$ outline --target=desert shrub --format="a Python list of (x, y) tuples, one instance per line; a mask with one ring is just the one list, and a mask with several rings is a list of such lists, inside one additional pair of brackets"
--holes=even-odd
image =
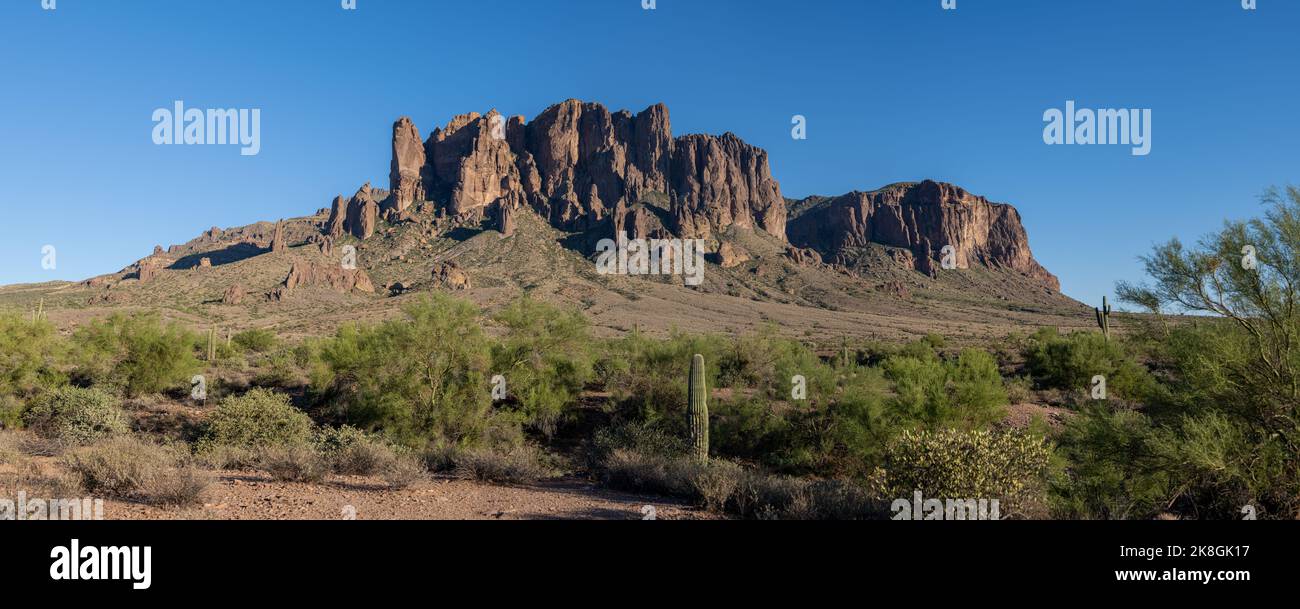
[(1077, 332), (1061, 336), (1053, 328), (1045, 328), (1031, 337), (1025, 353), (1028, 370), (1041, 387), (1086, 392), (1092, 385), (1091, 380), (1097, 375), (1105, 376), (1108, 395), (1130, 400), (1145, 401), (1152, 398), (1156, 389), (1154, 380), (1144, 368), (1126, 354), (1118, 340), (1107, 341), (1102, 334), (1094, 332)]
[(275, 346), (277, 342), (277, 338), (274, 332), (268, 329), (250, 329), (235, 334), (232, 338), (232, 342), (239, 348), (245, 351), (249, 351), (259, 353), (265, 353), (271, 351)]
[(198, 343), (198, 336), (176, 323), (163, 323), (156, 314), (132, 315), (115, 314), (105, 319), (95, 321), (79, 328), (73, 335), (74, 376), (84, 384), (120, 388), (130, 397), (158, 392), (188, 383), (191, 376), (202, 368), (195, 354)]
[(336, 473), (348, 475), (370, 475), (381, 471), (398, 457), (393, 450), (381, 440), (353, 427), (347, 425), (338, 428), (324, 427), (317, 430), (313, 443), (319, 453), (331, 464), (332, 470)]
[(331, 467), (328, 461), (310, 446), (301, 444), (291, 444), (287, 445), (273, 445), (258, 449), (259, 459), (258, 468), (272, 476), (276, 480), (281, 481), (307, 483), (316, 483), (322, 481), (329, 474)]
[(44, 389), (58, 387), (67, 381), (60, 369), (60, 363), (66, 347), (59, 339), (53, 325), (45, 320), (32, 320), (9, 314), (0, 314), (0, 396), (27, 396)]
[(566, 407), (575, 402), (578, 394), (593, 375), (593, 349), (587, 321), (580, 312), (563, 310), (525, 296), (511, 302), (494, 317), (506, 329), (505, 337), (492, 348), (493, 370), (506, 377), (508, 390), (518, 401), (530, 425), (549, 436), (554, 434), (556, 426)]
[(1051, 449), (1043, 438), (1014, 431), (966, 431), (953, 429), (906, 431), (890, 446), (884, 465), (886, 476), (882, 491), (886, 497), (905, 498), (918, 490), (932, 498), (1000, 499), (1004, 513), (1015, 511), (1028, 494), (1042, 492), (1048, 470)]
[(652, 493), (671, 496), (695, 498), (697, 493), (691, 476), (697, 464), (689, 458), (677, 456), (665, 456), (620, 448), (612, 451), (603, 463), (602, 475), (605, 483), (612, 487), (630, 491)]
[(762, 458), (764, 463), (784, 473), (820, 475), (859, 478), (873, 470), (883, 456), (883, 447), (903, 429), (888, 410), (882, 387), (877, 384), (884, 382), (876, 371), (867, 371), (875, 380), (845, 388), (828, 407), (816, 410), (798, 410), (787, 414), (788, 432), (776, 438), (768, 452)]
[(915, 423), (930, 429), (942, 427), (982, 428), (1003, 417), (1008, 399), (995, 359), (986, 351), (975, 349), (963, 349), (955, 359), (943, 361), (931, 350), (923, 350), (892, 357), (886, 360), (883, 367), (886, 377), (894, 382), (896, 395), (891, 401), (891, 410), (903, 425)]
[(1017, 404), (1028, 402), (1033, 399), (1033, 383), (1031, 378), (1027, 376), (1019, 376), (1005, 379), (1005, 386), (1008, 398), (1010, 403)]
[(20, 438), (18, 434), (12, 431), (0, 430), (0, 465), (12, 464), (16, 464), (23, 460), (23, 455), (20, 446)]
[(685, 432), (685, 390), (691, 359), (697, 352), (705, 357), (707, 385), (716, 388), (720, 361), (728, 348), (726, 338), (713, 335), (689, 335), (675, 331), (667, 340), (650, 339), (639, 334), (632, 334), (611, 343), (602, 365), (606, 373), (606, 385), (623, 415), (635, 420), (654, 422), (678, 433)]
[(832, 480), (813, 481), (789, 476), (773, 475), (728, 461), (717, 460), (701, 463), (686, 457), (667, 457), (617, 448), (610, 454), (601, 471), (606, 484), (612, 487), (635, 492), (653, 493), (687, 499), (713, 511), (731, 513), (744, 518), (761, 519), (862, 519), (886, 517), (885, 504), (864, 487), (848, 481)]
[(518, 427), (513, 417), (498, 418), (492, 408), (488, 389), (489, 345), (479, 323), (475, 305), (439, 294), (407, 307), (405, 320), (385, 322), (376, 326), (349, 325), (340, 328), (333, 339), (321, 343), (319, 361), (312, 374), (311, 390), (327, 405), (332, 405), (347, 423), (368, 430), (383, 429), (387, 435), (416, 449), (430, 442), (473, 445), (486, 443), (489, 435), (501, 428)]
[(738, 489), (744, 473), (743, 467), (732, 462), (717, 460), (712, 460), (701, 465), (692, 472), (690, 480), (694, 492), (703, 507), (712, 511), (721, 512), (726, 508)]
[(206, 423), (199, 445), (200, 451), (208, 450), (215, 446), (227, 446), (251, 449), (279, 446), (304, 446), (310, 443), (312, 435), (312, 423), (309, 417), (290, 403), (289, 396), (264, 389), (256, 388), (240, 396), (228, 397), (213, 411)]
[(235, 446), (211, 444), (200, 444), (195, 453), (195, 459), (198, 464), (211, 469), (224, 470), (256, 469), (259, 463), (260, 456), (257, 449), (241, 446)]
[(426, 470), (420, 460), (408, 455), (400, 455), (387, 460), (379, 471), (389, 488), (397, 490), (407, 488), (424, 478)]
[(818, 356), (807, 346), (795, 340), (782, 337), (777, 326), (765, 325), (757, 332), (734, 337), (719, 355), (717, 387), (754, 389), (764, 397), (777, 400), (790, 400), (791, 378), (796, 375), (806, 377), (808, 404), (815, 407), (832, 394), (836, 384), (836, 375), (832, 368), (823, 364)]
[(252, 381), (253, 385), (265, 387), (290, 387), (299, 386), (304, 383), (303, 372), (294, 349), (284, 348), (269, 354), (260, 361), (257, 366), (257, 371)]
[(24, 416), (25, 424), (41, 437), (73, 445), (85, 445), (107, 437), (123, 434), (129, 432), (129, 424), (117, 398), (99, 389), (88, 389), (68, 386), (56, 389), (37, 398)]
[(1102, 403), (1086, 406), (1076, 417), (1070, 417), (1058, 441), (1059, 449), (1070, 466), (1052, 481), (1054, 509), (1057, 516), (1065, 518), (1113, 519), (1148, 518), (1157, 514), (1171, 497), (1172, 476), (1158, 465), (1148, 447), (1155, 434), (1151, 420), (1141, 413), (1129, 410), (1111, 410)]
[(203, 491), (210, 483), (210, 478), (191, 464), (187, 452), (178, 449), (152, 444), (130, 436), (122, 436), (77, 450), (65, 457), (64, 463), (69, 470), (80, 478), (80, 484), (86, 491), (143, 503), (166, 505), (186, 505), (200, 502)]
[(23, 415), (26, 409), (24, 403), (19, 399), (10, 395), (0, 395), (0, 429), (18, 429), (22, 427), (23, 423)]
[(458, 476), (481, 481), (508, 484), (530, 483), (554, 475), (554, 469), (548, 465), (542, 452), (534, 447), (526, 445), (514, 447), (508, 450), (496, 450), (485, 448), (474, 448), (466, 450), (456, 457), (455, 471)]

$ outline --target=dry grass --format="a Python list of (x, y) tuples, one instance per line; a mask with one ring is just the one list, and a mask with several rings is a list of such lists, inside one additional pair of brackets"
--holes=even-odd
[(186, 453), (171, 447), (156, 445), (128, 435), (103, 441), (94, 445), (74, 451), (64, 458), (64, 464), (70, 472), (79, 478), (81, 486), (88, 492), (155, 505), (187, 505), (200, 503), (203, 491), (211, 482), (209, 475), (195, 467)]
[(648, 492), (689, 499), (714, 512), (734, 514), (745, 518), (806, 520), (821, 519), (843, 520), (884, 518), (887, 514), (886, 505), (872, 497), (867, 490), (852, 483), (839, 481), (811, 481), (785, 476), (771, 475), (730, 462), (717, 460), (701, 464), (688, 458), (647, 455), (627, 449), (616, 449), (603, 463), (604, 478), (610, 486), (636, 492)]
[(302, 446), (283, 446), (263, 449), (260, 453), (258, 468), (280, 481), (307, 483), (317, 483), (323, 481), (331, 470), (330, 463), (315, 450)]
[(425, 477), (426, 473), (424, 466), (418, 459), (407, 456), (399, 456), (393, 458), (382, 466), (381, 475), (390, 488), (396, 490), (404, 489), (409, 487)]
[(512, 448), (507, 451), (498, 451), (487, 449), (474, 449), (465, 451), (455, 457), (455, 471), (458, 476), (481, 481), (506, 484), (518, 484), (534, 482), (554, 475), (554, 470), (544, 462), (541, 451), (530, 446)]

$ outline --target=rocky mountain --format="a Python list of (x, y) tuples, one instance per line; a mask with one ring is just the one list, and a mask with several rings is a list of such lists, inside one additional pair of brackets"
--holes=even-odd
[(854, 192), (832, 198), (817, 197), (797, 202), (794, 206), (798, 215), (789, 222), (788, 235), (792, 243), (816, 250), (824, 260), (840, 266), (852, 266), (861, 248), (874, 243), (906, 250), (903, 262), (926, 274), (935, 273), (936, 260), (944, 246), (951, 245), (956, 268), (965, 269), (973, 265), (1009, 269), (1038, 280), (1059, 291), (1059, 280), (1034, 259), (1017, 209), (1007, 204), (993, 203), (953, 185), (928, 181), (894, 184), (873, 192)]
[[(493, 112), (458, 115), (424, 137), (410, 118), (397, 119), (392, 129), (389, 189), (364, 186), (308, 216), (223, 229), (214, 227), (187, 243), (161, 248), (124, 269), (78, 283), (0, 288), (0, 307), (45, 302), (71, 316), (124, 307), (162, 307), (196, 323), (279, 328), (305, 335), (330, 332), (342, 322), (395, 315), (406, 299), (431, 290), (450, 290), (491, 309), (522, 293), (579, 309), (603, 332), (692, 330), (740, 332), (770, 323), (810, 340), (837, 344), (843, 337), (898, 338), (938, 331), (951, 336), (992, 337), (1026, 325), (1090, 326), (1091, 310), (1059, 293), (1058, 280), (1034, 259), (1017, 210), (948, 184), (926, 181), (837, 196), (786, 200), (770, 169), (767, 153), (732, 134), (674, 136), (667, 107), (656, 104), (636, 114), (572, 100), (549, 107), (530, 121)], [(683, 275), (633, 276), (601, 274), (594, 263), (594, 243), (621, 232), (632, 238), (694, 237), (704, 241), (706, 269), (698, 283), (685, 284)], [(957, 270), (945, 272), (939, 264), (946, 245)]]
[[(767, 153), (732, 134), (673, 136), (668, 110), (662, 103), (635, 114), (625, 111), (611, 112), (601, 105), (571, 100), (550, 107), (529, 123), (524, 117), (505, 118), (495, 111), (457, 116), (419, 145), (419, 129), (405, 116), (393, 125), (390, 197), (383, 205), (388, 218), (400, 218), (427, 199), (439, 215), (460, 223), (509, 214), (513, 208), (529, 206), (560, 230), (586, 230), (608, 227), (604, 236), (626, 229), (632, 236), (663, 235), (711, 240), (710, 251), (723, 255), (721, 235), (731, 227), (760, 230), (792, 246), (789, 255), (796, 260), (852, 268), (861, 248), (871, 243), (902, 250), (895, 254), (900, 263), (930, 275), (944, 246), (952, 245), (957, 269), (978, 265), (1015, 271), (1059, 290), (1059, 281), (1033, 258), (1018, 212), (1008, 204), (993, 203), (953, 185), (930, 181), (894, 185), (872, 192), (855, 192), (832, 198), (816, 197), (788, 205), (770, 171)], [(667, 199), (664, 218), (636, 205), (656, 195)], [(339, 227), (332, 218), (328, 232), (338, 235)], [(725, 258), (734, 259), (736, 251), (728, 246)], [(373, 230), (352, 230), (360, 238)], [(352, 214), (361, 192), (348, 207)]]

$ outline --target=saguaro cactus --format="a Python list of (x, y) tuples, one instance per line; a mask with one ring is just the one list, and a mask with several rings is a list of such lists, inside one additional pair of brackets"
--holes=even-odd
[(207, 347), (207, 361), (211, 362), (216, 359), (216, 327), (209, 328)]
[(1108, 342), (1109, 338), (1109, 317), (1111, 310), (1111, 308), (1105, 296), (1103, 296), (1103, 304), (1101, 308), (1095, 308), (1097, 322), (1102, 331), (1104, 337)]
[(707, 389), (705, 381), (705, 368), (703, 355), (695, 354), (690, 368), (687, 416), (690, 436), (690, 443), (693, 455), (698, 461), (707, 461), (709, 449), (709, 425), (707, 401)]

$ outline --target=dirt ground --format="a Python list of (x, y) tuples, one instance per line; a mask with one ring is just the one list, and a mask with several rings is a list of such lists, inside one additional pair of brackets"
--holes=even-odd
[[(103, 501), (105, 520), (167, 520), (172, 519), (245, 520), (640, 520), (653, 513), (655, 520), (710, 519), (716, 516), (672, 499), (607, 490), (582, 479), (561, 478), (528, 485), (504, 486), (433, 475), (403, 490), (391, 490), (377, 477), (332, 475), (320, 484), (281, 482), (257, 471), (210, 471), (213, 481), (204, 493), (202, 506), (164, 507), (114, 500)], [(43, 497), (51, 491), (27, 487), (19, 478), (13, 465), (0, 465), (0, 498), (16, 501), (19, 491), (25, 491), (29, 498), (63, 499), (71, 497)], [(47, 474), (60, 470), (54, 458), (33, 457)]]

